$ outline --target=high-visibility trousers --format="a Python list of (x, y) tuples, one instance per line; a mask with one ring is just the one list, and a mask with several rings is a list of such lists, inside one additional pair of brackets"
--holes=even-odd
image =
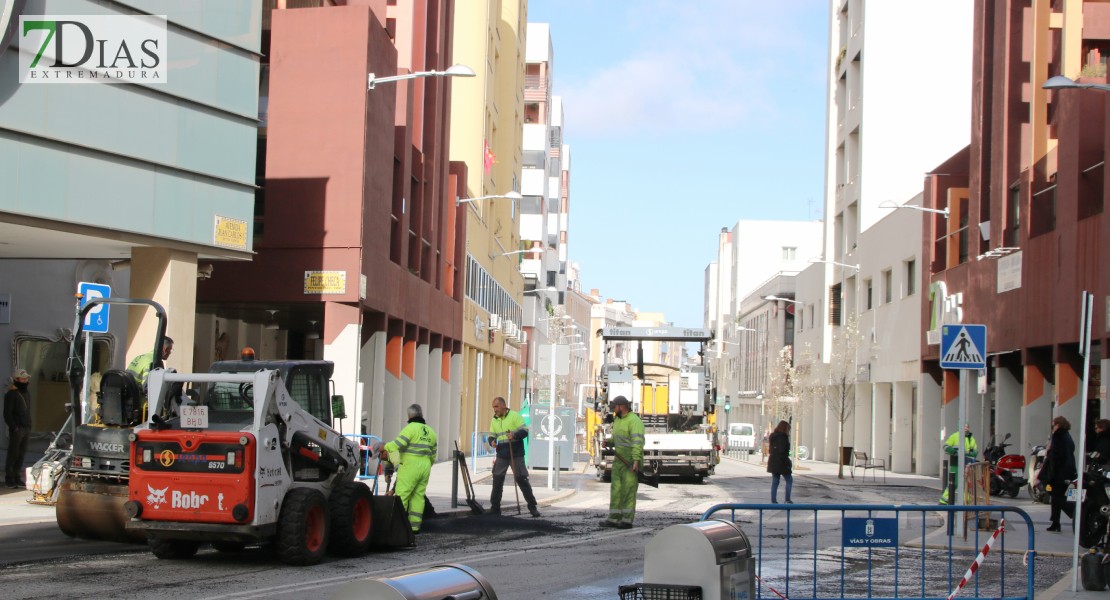
[(634, 519), (636, 506), (636, 497), (639, 483), (637, 474), (624, 464), (618, 457), (614, 461), (611, 476), (611, 492), (610, 499), (609, 520), (619, 523), (623, 522), (632, 523)]
[(395, 494), (400, 498), (407, 513), (410, 526), (413, 532), (418, 532), (422, 525), (425, 500), (425, 494), (431, 470), (431, 461), (420, 457), (413, 457), (405, 460), (398, 470)]

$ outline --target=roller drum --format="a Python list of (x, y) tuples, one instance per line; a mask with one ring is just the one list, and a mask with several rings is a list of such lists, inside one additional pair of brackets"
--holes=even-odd
[(124, 509), (124, 504), (128, 499), (128, 487), (126, 483), (111, 483), (99, 481), (88, 481), (76, 478), (72, 474), (62, 483), (56, 507), (56, 516), (59, 527), (66, 535), (77, 538), (112, 541), (124, 543), (146, 543), (146, 534), (142, 531), (127, 531), (126, 526), (127, 519)]

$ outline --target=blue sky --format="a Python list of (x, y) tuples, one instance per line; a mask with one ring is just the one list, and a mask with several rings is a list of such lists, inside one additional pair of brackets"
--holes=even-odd
[(529, 0), (528, 21), (550, 23), (554, 55), (554, 93), (564, 98), (564, 140), (571, 148), (569, 256), (581, 265), (583, 290), (598, 288), (603, 297), (629, 301), (639, 311), (663, 311), (676, 326), (702, 326), (704, 269), (715, 257), (718, 233), (741, 219), (807, 220), (820, 218), (823, 201), (828, 2), (823, 0), (781, 0), (770, 2), (731, 0)]

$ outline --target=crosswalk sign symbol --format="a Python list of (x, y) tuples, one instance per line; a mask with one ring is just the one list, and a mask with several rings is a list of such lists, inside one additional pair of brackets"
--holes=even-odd
[(974, 325), (959, 324), (942, 326), (941, 353), (940, 367), (948, 369), (986, 369), (985, 357), (986, 353), (986, 325)]

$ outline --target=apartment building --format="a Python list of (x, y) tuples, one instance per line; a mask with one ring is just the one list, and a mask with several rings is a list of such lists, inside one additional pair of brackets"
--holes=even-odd
[(520, 205), (524, 111), (524, 72), (527, 26), (527, 0), (482, 0), (466, 3), (466, 9), (457, 11), (453, 28), (453, 54), (456, 62), (471, 66), (478, 75), (454, 90), (451, 112), (450, 158), (467, 165), (460, 189), (463, 197), (475, 200), (463, 203), (465, 222), (465, 286), (463, 312), (462, 428), (459, 432), (461, 444), (470, 449), (472, 432), (485, 430), (492, 415), (490, 399), (501, 395), (515, 408), (521, 404), (519, 380), (523, 361), (523, 281), (520, 270)]
[[(1110, 416), (1102, 375), (1109, 366), (1107, 357), (1110, 266), (1104, 258), (1110, 227), (1104, 208), (1108, 182), (1104, 174), (1107, 149), (1107, 92), (1069, 88), (1047, 91), (1043, 86), (1051, 77), (1060, 75), (1086, 83), (1106, 84), (1106, 55), (1110, 50), (1110, 5), (1077, 1), (974, 2), (976, 15), (973, 107), (975, 124), (970, 145), (930, 172), (925, 185), (925, 206), (937, 211), (924, 217), (922, 248), (924, 284), (929, 286), (931, 302), (922, 304), (918, 319), (921, 330), (922, 397), (943, 407), (942, 428), (951, 432), (956, 425), (961, 372), (940, 369), (940, 328), (964, 322), (987, 325), (985, 395), (970, 395), (968, 417), (975, 432), (1013, 435), (1016, 449), (1047, 440), (1052, 417), (1067, 417), (1078, 448), (1081, 433), (1091, 433), (1093, 419)], [(1080, 340), (1081, 295), (1084, 291), (1094, 294), (1090, 353), (1084, 356)], [(1085, 362), (1089, 360), (1089, 374), (1084, 387)], [(1087, 423), (1082, 422), (1085, 398)]]
[[(873, 456), (890, 458), (903, 471), (933, 472), (938, 461), (917, 456), (902, 436), (892, 457), (891, 433), (912, 426), (933, 441), (938, 432), (918, 430), (930, 421), (922, 417), (911, 418), (892, 428), (889, 421), (896, 410), (899, 420), (924, 409), (912, 373), (915, 357), (905, 356), (905, 338), (882, 345), (883, 332), (914, 330), (903, 319), (920, 295), (919, 288), (904, 298), (895, 294), (911, 263), (920, 277), (918, 254), (900, 242), (916, 239), (913, 220), (900, 214), (865, 236), (901, 204), (921, 194), (923, 175), (965, 146), (971, 134), (973, 5), (959, 0), (919, 3), (896, 3), (861, 0), (831, 0), (830, 9), (824, 246), (820, 261), (798, 275), (796, 300), (802, 317), (797, 322), (795, 356), (797, 368), (813, 374), (850, 367), (854, 373), (851, 398), (830, 407), (827, 394), (815, 394), (810, 404), (812, 414), (801, 434), (817, 458), (836, 461), (838, 447), (856, 446)], [(896, 366), (879, 368), (878, 361), (896, 360)], [(876, 294), (884, 300), (889, 287), (891, 302), (878, 305)], [(913, 448), (924, 437), (910, 436)]]
[[(29, 370), (33, 428), (38, 432), (55, 431), (63, 425), (70, 400), (66, 358), (75, 315), (74, 295), (81, 281), (110, 285), (112, 296), (154, 299), (166, 308), (176, 349), (167, 366), (184, 371), (194, 370), (194, 314), (199, 286), (216, 261), (249, 261), (256, 244), (253, 230), (255, 167), (263, 13), (259, 2), (237, 0), (187, 7), (140, 0), (110, 4), (88, 0), (66, 2), (6, 3), (5, 25), (33, 13), (81, 22), (87, 16), (115, 19), (96, 35), (119, 44), (121, 30), (146, 14), (166, 15), (164, 26), (159, 26), (166, 69), (159, 81), (35, 82), (21, 72), (18, 34), (0, 40), (0, 99), (0, 160), (4, 185), (0, 197), (0, 345), (8, 349), (0, 377), (7, 378), (17, 367)], [(152, 350), (157, 320), (152, 310), (116, 308), (100, 314), (108, 320), (104, 332), (93, 335), (92, 372), (124, 367), (131, 357)], [(73, 76), (92, 74), (93, 66), (74, 66)]]
[(270, 3), (263, 55), (269, 57), (266, 130), (258, 140), (260, 189), (253, 218), (256, 253), (250, 263), (219, 265), (198, 290), (197, 352), (201, 365), (251, 344), (262, 358), (312, 358), (333, 361), (335, 392), (344, 396), (346, 417), (338, 423), (344, 431), (371, 433), (388, 439), (405, 425), (407, 405), (422, 404), (430, 424), (445, 436), (459, 430), (463, 323), (465, 208), (456, 208), (456, 197), (467, 197), (467, 165), (449, 163), (449, 127), (453, 88), (463, 79), (435, 76), (390, 80), (392, 76), (446, 71), (452, 64), (453, 1), (417, 0), (411, 2), (334, 5), (329, 2)]

